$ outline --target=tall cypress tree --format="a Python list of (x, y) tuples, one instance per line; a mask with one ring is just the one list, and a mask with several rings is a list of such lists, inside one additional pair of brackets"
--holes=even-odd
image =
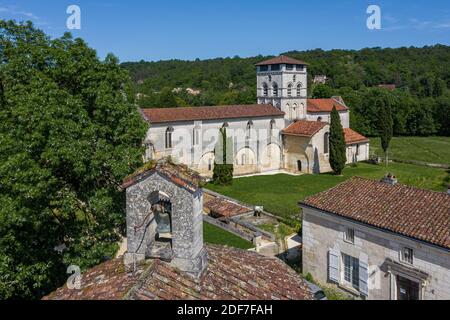
[(232, 183), (234, 168), (233, 163), (231, 157), (232, 152), (231, 148), (232, 146), (229, 142), (227, 137), (226, 128), (222, 128), (219, 133), (220, 137), (215, 149), (215, 153), (216, 157), (214, 164), (213, 175), (213, 183), (220, 185), (231, 185)]
[(381, 146), (384, 152), (386, 164), (388, 164), (388, 151), (389, 147), (393, 134), (393, 120), (391, 107), (389, 102), (384, 99), (380, 98), (376, 100), (376, 107), (378, 111), (378, 131), (381, 141)]
[(329, 140), (330, 150), (329, 159), (330, 165), (333, 171), (338, 175), (341, 175), (346, 163), (346, 147), (344, 133), (339, 114), (334, 106), (331, 115), (330, 133)]

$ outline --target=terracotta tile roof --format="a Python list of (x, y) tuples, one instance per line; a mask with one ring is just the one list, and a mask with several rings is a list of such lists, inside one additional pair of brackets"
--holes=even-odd
[(273, 106), (268, 104), (253, 104), (251, 105), (240, 105), (218, 106), (191, 107), (169, 108), (157, 108), (141, 109), (143, 115), (146, 120), (151, 123), (159, 123), (183, 121), (211, 120), (220, 119), (226, 119), (256, 117), (271, 117), (284, 116), (284, 112)]
[(344, 128), (344, 131), (345, 141), (347, 145), (358, 143), (367, 142), (369, 142), (369, 139), (355, 131), (349, 128)]
[(230, 201), (226, 199), (219, 197), (211, 197), (210, 199), (204, 202), (204, 208), (212, 213), (217, 218), (228, 217), (232, 217), (252, 211), (252, 209), (238, 204)]
[(282, 131), (283, 134), (290, 135), (295, 135), (300, 136), (311, 137), (327, 125), (328, 125), (328, 123), (319, 121), (312, 121), (300, 120), (293, 123)]
[(279, 259), (271, 257), (266, 257), (254, 252), (228, 247), (208, 245), (206, 247), (208, 254), (208, 269), (199, 280), (187, 275), (172, 267), (168, 263), (158, 260), (149, 260), (146, 265), (140, 267), (139, 271), (135, 276), (126, 273), (121, 258), (107, 262), (88, 271), (82, 275), (82, 288), (78, 290), (70, 290), (65, 286), (48, 295), (44, 300), (82, 300), (95, 299), (99, 300), (110, 299), (151, 300), (186, 300), (190, 299), (215, 300), (266, 300), (275, 299), (312, 300), (312, 295), (307, 285), (296, 272)]
[(205, 181), (198, 173), (190, 169), (185, 164), (174, 164), (168, 157), (157, 161), (151, 161), (146, 164), (124, 179), (121, 187), (125, 189), (147, 178), (156, 172), (163, 175), (174, 183), (194, 193), (198, 188), (202, 187)]
[(331, 189), (308, 198), (300, 205), (312, 207), (383, 229), (449, 249), (450, 249), (450, 194), (425, 190), (399, 184), (393, 186), (389, 184), (357, 177), (354, 177)]
[(266, 65), (281, 64), (290, 64), (309, 65), (303, 61), (302, 61), (288, 57), (289, 56), (280, 55), (280, 56), (263, 61), (256, 64), (256, 66)]
[(345, 111), (349, 109), (345, 105), (345, 104), (335, 99), (331, 98), (329, 99), (308, 99), (307, 102), (307, 111), (308, 113), (312, 113), (331, 112), (334, 106), (336, 107), (337, 111)]

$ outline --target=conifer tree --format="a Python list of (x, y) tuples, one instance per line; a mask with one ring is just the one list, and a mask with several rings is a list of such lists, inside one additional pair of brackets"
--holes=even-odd
[(378, 131), (381, 141), (381, 146), (384, 152), (386, 164), (388, 164), (388, 153), (390, 142), (392, 138), (393, 134), (393, 123), (392, 112), (391, 107), (389, 102), (384, 99), (379, 98), (376, 102), (376, 106), (378, 111)]
[(329, 161), (332, 169), (337, 175), (341, 175), (346, 163), (346, 147), (344, 133), (339, 114), (334, 106), (331, 115), (331, 119), (329, 140), (330, 150)]

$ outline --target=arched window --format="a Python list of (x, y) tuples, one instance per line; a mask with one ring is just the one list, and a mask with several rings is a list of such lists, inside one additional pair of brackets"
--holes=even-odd
[(274, 136), (275, 131), (276, 127), (276, 123), (274, 119), (273, 118), (270, 122), (270, 132), (269, 130), (270, 136)]
[(278, 85), (277, 83), (273, 83), (272, 92), (274, 97), (277, 97), (278, 95)]
[(328, 154), (329, 152), (329, 134), (328, 132), (324, 134), (324, 154)]
[(268, 96), (268, 87), (267, 83), (264, 83), (263, 86), (263, 96)]
[(297, 162), (297, 169), (300, 173), (302, 170), (302, 163), (299, 159)]
[(172, 148), (172, 134), (174, 130), (172, 127), (168, 127), (166, 130), (165, 141), (165, 145), (166, 149), (168, 149)]
[(317, 119), (318, 122), (322, 122), (322, 118), (320, 115)]
[(300, 97), (301, 95), (302, 84), (300, 82), (297, 86), (297, 96)]
[(289, 84), (287, 89), (287, 93), (288, 97), (291, 97), (292, 95), (292, 89), (293, 85), (291, 84)]
[(208, 159), (208, 171), (212, 171), (213, 167), (212, 159)]
[(289, 112), (289, 119), (292, 119), (293, 114), (292, 116), (292, 110), (290, 104), (287, 104), (286, 106), (286, 110), (290, 111)]
[(294, 119), (299, 119), (297, 104), (294, 103), (293, 106), (293, 115)]
[(224, 122), (226, 123), (223, 123), (222, 128), (228, 128), (229, 126), (228, 122)]
[(241, 165), (245, 165), (246, 163), (246, 154), (245, 153), (241, 155)]
[(253, 123), (254, 122), (250, 121), (247, 123), (246, 132), (246, 138), (248, 141), (251, 137), (251, 132), (253, 128)]

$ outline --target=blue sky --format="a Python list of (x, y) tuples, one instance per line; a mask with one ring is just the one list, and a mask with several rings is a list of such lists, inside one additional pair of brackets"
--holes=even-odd
[[(450, 0), (370, 0), (322, 0), (318, 1), (294, 0), (172, 0), (168, 1), (138, 0), (0, 0), (0, 19), (30, 20), (54, 38), (66, 33), (67, 7), (73, 4), (81, 7), (81, 30), (71, 31), (75, 35), (83, 38), (103, 57), (111, 51), (123, 61), (208, 58), (234, 56), (275, 55), (289, 50), (326, 49), (356, 49), (375, 46), (388, 47), (433, 45), (438, 43), (450, 45)], [(381, 6), (382, 30), (369, 30), (366, 26), (366, 8), (372, 4)]]

